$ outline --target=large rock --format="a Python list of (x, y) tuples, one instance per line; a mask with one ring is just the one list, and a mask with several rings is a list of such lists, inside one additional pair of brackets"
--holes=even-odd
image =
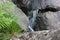
[(31, 32), (25, 33), (21, 35), (19, 35), (15, 37), (14, 37), (10, 40), (60, 40), (60, 29), (58, 30), (47, 30), (43, 31)]
[(59, 29), (60, 27), (60, 11), (56, 12), (49, 12), (43, 13), (43, 17), (42, 15), (45, 25), (46, 23), (47, 29)]
[(47, 11), (49, 12), (40, 13), (36, 18), (36, 19), (35, 23), (36, 21), (35, 30), (40, 30), (38, 29), (42, 30), (40, 29), (44, 30), (49, 29), (47, 30), (55, 29), (53, 30), (58, 29), (60, 28), (60, 11), (55, 12)]

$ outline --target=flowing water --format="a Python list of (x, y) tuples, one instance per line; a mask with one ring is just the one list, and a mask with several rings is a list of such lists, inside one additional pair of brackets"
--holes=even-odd
[[(33, 32), (34, 31), (33, 27), (34, 28), (36, 17), (38, 14), (38, 10), (35, 10), (31, 12), (32, 14), (32, 16), (29, 20), (29, 26), (28, 26), (31, 32), (32, 31)], [(30, 16), (31, 16), (31, 15), (30, 14)]]

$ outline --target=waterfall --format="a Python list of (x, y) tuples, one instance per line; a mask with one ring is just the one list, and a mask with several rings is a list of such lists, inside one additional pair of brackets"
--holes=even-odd
[(32, 32), (34, 32), (33, 28), (30, 26), (28, 26), (29, 30)]
[[(33, 27), (34, 28), (36, 17), (38, 13), (38, 10), (33, 10), (32, 12), (32, 16), (29, 23), (29, 26), (28, 26), (31, 32), (32, 31), (33, 32), (34, 31)], [(30, 14), (30, 16), (31, 16), (31, 15)]]

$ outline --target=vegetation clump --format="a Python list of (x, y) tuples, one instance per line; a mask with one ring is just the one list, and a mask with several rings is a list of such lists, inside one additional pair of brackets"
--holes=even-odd
[(18, 24), (16, 23), (17, 19), (17, 17), (15, 16), (13, 11), (12, 10), (14, 6), (15, 5), (11, 2), (0, 2), (0, 40), (9, 40), (9, 39), (11, 35), (15, 35), (23, 32), (21, 32), (22, 30)]

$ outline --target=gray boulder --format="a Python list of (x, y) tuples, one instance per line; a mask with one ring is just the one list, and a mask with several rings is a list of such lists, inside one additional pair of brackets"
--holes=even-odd
[(41, 29), (39, 30), (44, 29), (42, 30), (46, 29), (51, 30), (52, 29), (56, 30), (54, 29), (59, 29), (60, 27), (60, 11), (55, 12), (47, 11), (49, 12), (40, 13), (36, 18), (36, 19), (35, 23), (36, 21), (35, 30), (38, 30)]
[(56, 12), (48, 12), (44, 13), (42, 17), (44, 21), (45, 25), (46, 23), (47, 29), (59, 29), (60, 27), (60, 11)]

